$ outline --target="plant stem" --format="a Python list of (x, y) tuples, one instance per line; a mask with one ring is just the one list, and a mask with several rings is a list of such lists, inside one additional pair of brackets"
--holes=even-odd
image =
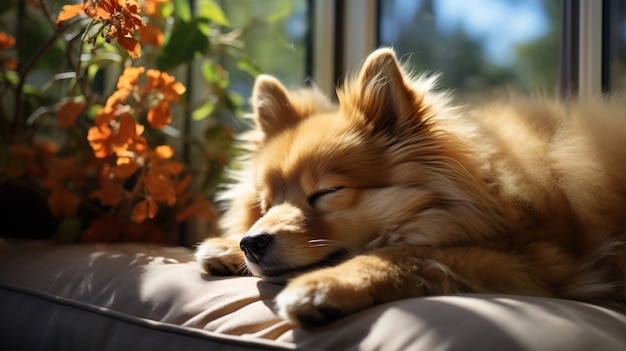
[(18, 135), (22, 127), (23, 111), (24, 107), (23, 96), (23, 92), (26, 79), (31, 70), (43, 55), (54, 43), (58, 38), (60, 34), (60, 31), (55, 31), (53, 35), (42, 45), (36, 53), (27, 63), (24, 67), (20, 75), (18, 84), (16, 88), (16, 94), (15, 99), (16, 103), (12, 129), (13, 129), (14, 135)]
[[(82, 58), (83, 48), (86, 41), (90, 41), (101, 33), (105, 29), (102, 26), (92, 37), (88, 38), (89, 33), (93, 27), (97, 24), (97, 21), (91, 21), (88, 26), (84, 30), (81, 36), (79, 44), (78, 53), (78, 58), (75, 69), (76, 75), (76, 81), (81, 92), (85, 99), (88, 104), (94, 101), (92, 92), (84, 78), (85, 71), (82, 67)], [(71, 59), (67, 61), (71, 63)]]

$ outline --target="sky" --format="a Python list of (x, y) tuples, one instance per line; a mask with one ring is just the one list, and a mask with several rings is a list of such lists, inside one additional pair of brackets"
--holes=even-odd
[[(459, 25), (472, 37), (485, 43), (486, 54), (494, 63), (507, 64), (514, 60), (513, 53), (513, 48), (516, 44), (534, 40), (546, 34), (550, 30), (548, 21), (543, 12), (540, 0), (434, 0), (434, 12), (437, 17), (436, 21), (439, 30), (445, 33), (454, 31)], [(400, 22), (409, 20), (420, 4), (420, 0), (395, 0), (397, 5), (394, 10), (394, 14)]]

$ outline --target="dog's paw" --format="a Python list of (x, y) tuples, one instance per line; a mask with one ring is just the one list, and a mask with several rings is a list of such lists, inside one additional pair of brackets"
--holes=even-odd
[(205, 273), (216, 275), (227, 275), (244, 274), (245, 262), (243, 252), (241, 251), (239, 241), (221, 238), (208, 238), (197, 247), (195, 254), (196, 259)]
[(296, 325), (309, 327), (323, 324), (339, 318), (350, 313), (372, 306), (374, 303), (365, 286), (360, 286), (359, 282), (351, 279), (349, 275), (342, 275), (330, 268), (309, 273), (294, 279), (287, 286), (276, 298), (277, 313), (283, 318)]

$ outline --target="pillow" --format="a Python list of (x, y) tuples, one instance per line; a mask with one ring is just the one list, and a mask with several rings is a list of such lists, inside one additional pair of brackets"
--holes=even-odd
[(480, 350), (491, 349), (558, 350), (613, 349), (626, 348), (626, 316), (608, 309), (572, 301), (540, 298), (488, 295), (463, 295), (407, 299), (375, 307), (324, 326), (308, 330), (295, 328), (273, 313), (273, 299), (282, 287), (264, 282), (254, 277), (215, 277), (201, 274), (190, 249), (143, 244), (91, 244), (55, 245), (40, 241), (1, 240), (0, 248), (0, 338), (12, 349), (62, 349), (66, 350), (109, 349), (159, 350), (206, 349), (317, 349), (358, 350), (451, 349)]

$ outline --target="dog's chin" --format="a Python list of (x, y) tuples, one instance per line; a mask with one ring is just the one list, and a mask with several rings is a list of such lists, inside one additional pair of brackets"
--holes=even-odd
[(254, 275), (260, 277), (265, 281), (269, 283), (280, 284), (285, 284), (293, 278), (304, 273), (320, 268), (334, 266), (348, 259), (351, 255), (346, 249), (339, 249), (332, 252), (322, 259), (308, 264), (300, 265), (294, 265), (287, 262), (276, 260), (266, 257), (259, 264), (247, 258), (245, 259), (248, 270)]

